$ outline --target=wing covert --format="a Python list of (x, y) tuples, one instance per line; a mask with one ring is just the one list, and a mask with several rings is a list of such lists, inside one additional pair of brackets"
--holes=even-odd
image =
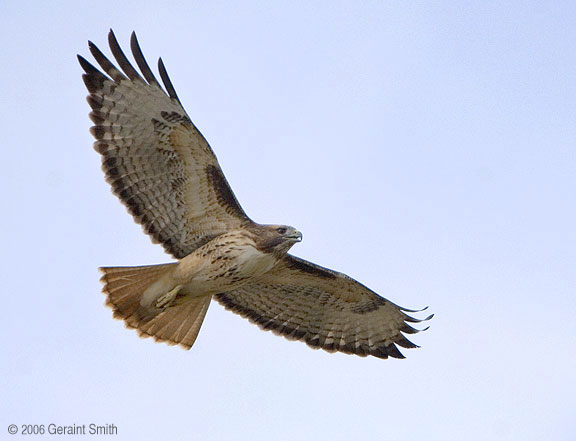
[(109, 42), (112, 53), (122, 71), (115, 67), (93, 43), (89, 43), (90, 51), (104, 72), (103, 73), (79, 55), (79, 61), (85, 72), (83, 79), (89, 92), (88, 101), (92, 109), (90, 116), (95, 125), (90, 129), (96, 140), (94, 147), (102, 156), (102, 167), (113, 191), (125, 205), (134, 218), (153, 239), (163, 245), (165, 250), (180, 259), (218, 235), (251, 222), (236, 199), (209, 144), (192, 122), (181, 105), (163, 63), (159, 62), (160, 75), (168, 94), (162, 88), (146, 62), (134, 33), (131, 39), (131, 50), (141, 73), (136, 70), (123, 53), (112, 31), (109, 32)]

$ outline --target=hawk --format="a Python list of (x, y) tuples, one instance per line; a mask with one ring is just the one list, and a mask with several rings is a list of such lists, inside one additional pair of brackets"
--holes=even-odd
[(364, 356), (404, 358), (397, 346), (408, 348), (418, 347), (403, 335), (420, 332), (408, 324), (425, 321), (408, 316), (408, 312), (420, 312), (399, 307), (348, 276), (288, 254), (290, 247), (302, 240), (302, 234), (292, 226), (258, 224), (248, 217), (234, 195), (209, 144), (187, 115), (169, 78), (161, 58), (158, 67), (165, 91), (146, 62), (135, 34), (131, 34), (131, 50), (140, 72), (128, 61), (111, 30), (108, 36), (110, 48), (120, 70), (90, 41), (89, 48), (101, 71), (79, 55), (78, 59), (84, 71), (83, 80), (88, 90), (95, 150), (101, 155), (103, 172), (114, 193), (155, 243), (160, 243), (178, 262), (147, 266), (100, 268), (108, 306), (113, 309), (113, 315), (142, 336), (189, 349), (193, 345), (212, 299), (264, 329), (294, 340), (303, 341), (313, 348)]

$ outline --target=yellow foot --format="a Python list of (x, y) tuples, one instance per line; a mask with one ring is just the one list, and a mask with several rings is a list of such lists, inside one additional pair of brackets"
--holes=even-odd
[(164, 308), (168, 306), (176, 297), (178, 293), (182, 286), (183, 285), (177, 285), (177, 286), (167, 293), (159, 297), (156, 302), (156, 307), (159, 308)]

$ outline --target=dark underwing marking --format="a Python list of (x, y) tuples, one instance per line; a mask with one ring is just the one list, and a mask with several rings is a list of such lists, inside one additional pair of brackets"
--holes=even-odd
[(308, 345), (314, 348), (320, 348), (321, 346), (319, 339), (319, 336), (314, 336), (313, 338), (309, 339), (306, 341)]
[[(121, 173), (120, 172), (117, 167), (109, 167), (111, 168), (107, 168), (106, 171), (109, 177), (114, 179), (115, 178), (119, 177)], [(122, 182), (121, 179), (118, 179), (118, 181)]]
[(322, 293), (318, 298), (318, 304), (323, 307), (328, 306), (332, 309), (343, 312), (346, 308), (342, 302), (337, 300), (332, 294), (328, 293)]
[(104, 135), (107, 131), (105, 127), (100, 125), (96, 125), (91, 128), (91, 132), (94, 137), (99, 140), (103, 139)]
[(166, 145), (168, 145), (168, 135), (170, 131), (170, 126), (166, 123), (157, 119), (153, 118), (152, 117), (151, 121), (153, 125), (155, 133), (160, 137), (159, 141)]
[(103, 155), (106, 154), (110, 146), (108, 142), (100, 140), (97, 140), (94, 144), (94, 149), (99, 153)]
[(235, 197), (221, 170), (217, 167), (213, 165), (208, 165), (205, 170), (209, 181), (215, 191), (217, 199), (223, 206), (227, 213), (241, 219), (246, 219), (247, 217)]
[(118, 158), (113, 156), (107, 156), (103, 158), (103, 166), (107, 168), (106, 169), (116, 166), (117, 162), (118, 162)]
[[(172, 180), (171, 181), (171, 188), (173, 191), (178, 193), (183, 191), (183, 188), (186, 182), (186, 179), (182, 178), (176, 178)], [(178, 202), (180, 207), (184, 205), (180, 200)]]
[(324, 278), (335, 279), (337, 276), (331, 272), (323, 268), (317, 266), (305, 261), (289, 256), (291, 257), (286, 258), (285, 260), (289, 267), (306, 273)]
[(99, 96), (95, 95), (90, 95), (87, 97), (87, 101), (92, 109), (95, 111), (99, 111), (103, 106), (103, 98)]
[(404, 356), (399, 350), (393, 343), (389, 344), (390, 345), (385, 346), (387, 354), (394, 358), (402, 359), (405, 358)]
[(162, 110), (161, 115), (164, 119), (165, 120), (170, 123), (181, 123), (183, 124), (190, 125), (191, 123), (190, 119), (186, 116), (184, 116), (175, 111), (171, 112), (163, 111)]
[(92, 122), (97, 125), (101, 125), (101, 124), (105, 123), (109, 115), (106, 113), (95, 109), (90, 112), (89, 116)]
[(364, 314), (378, 310), (381, 306), (386, 304), (386, 300), (382, 298), (377, 298), (368, 302), (361, 303), (351, 307), (351, 311), (358, 314)]

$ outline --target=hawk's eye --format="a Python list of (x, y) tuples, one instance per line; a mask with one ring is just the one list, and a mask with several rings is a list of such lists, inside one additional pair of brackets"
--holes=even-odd
[(281, 235), (284, 235), (286, 232), (286, 228), (282, 227), (278, 227), (276, 231)]

